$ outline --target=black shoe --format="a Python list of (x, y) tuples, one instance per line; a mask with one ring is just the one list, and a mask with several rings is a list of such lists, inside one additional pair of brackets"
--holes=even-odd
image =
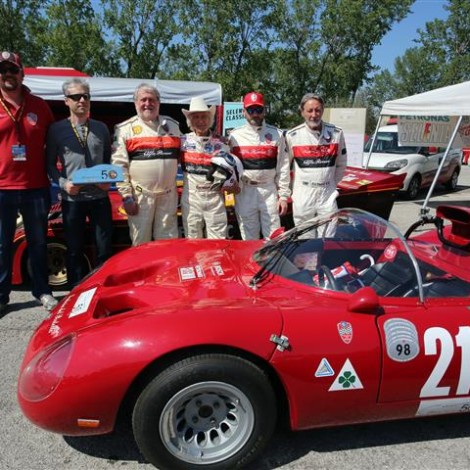
[(7, 313), (7, 309), (8, 307), (6, 303), (0, 303), (0, 317)]

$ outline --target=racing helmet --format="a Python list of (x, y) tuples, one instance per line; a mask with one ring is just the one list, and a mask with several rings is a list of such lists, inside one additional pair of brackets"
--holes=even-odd
[(214, 154), (211, 160), (211, 168), (206, 176), (207, 180), (213, 183), (211, 187), (213, 189), (221, 189), (228, 190), (239, 183), (243, 172), (243, 166), (239, 158), (231, 154), (221, 150)]

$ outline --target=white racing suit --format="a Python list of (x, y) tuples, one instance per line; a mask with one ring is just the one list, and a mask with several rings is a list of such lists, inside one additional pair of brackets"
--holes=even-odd
[(305, 123), (294, 128), (286, 133), (286, 143), (290, 159), (293, 163), (294, 177), (292, 198), (294, 223), (297, 225), (312, 218), (317, 215), (327, 214), (337, 209), (336, 199), (338, 195), (336, 188), (343, 176), (347, 165), (347, 154), (343, 131), (334, 125), (323, 122), (321, 132), (311, 130)]
[(212, 183), (205, 178), (211, 167), (211, 159), (214, 153), (221, 150), (226, 152), (230, 151), (223, 138), (212, 134), (206, 137), (198, 136), (193, 132), (181, 137), (181, 161), (183, 172), (183, 190), (181, 202), (184, 233), (187, 238), (203, 238), (205, 229), (207, 238), (218, 239), (223, 239), (227, 237), (227, 216), (224, 193), (221, 189), (211, 189)]
[(169, 117), (161, 116), (153, 124), (141, 120), (137, 115), (120, 124), (116, 125), (115, 130), (112, 159), (112, 163), (123, 167), (124, 182), (116, 184), (124, 201), (128, 197), (133, 197), (138, 204), (139, 210), (137, 215), (128, 216), (128, 221), (131, 239), (134, 246), (156, 239), (173, 238), (178, 238), (176, 177), (180, 145), (180, 132), (178, 122)]
[(285, 140), (281, 130), (264, 122), (261, 127), (255, 127), (248, 123), (241, 127), (232, 131), (229, 136), (229, 143), (232, 153), (240, 158), (243, 165), (244, 171), (241, 180), (241, 192), (236, 197), (235, 209), (241, 234), (244, 240), (259, 239), (262, 232), (262, 238), (268, 238), (273, 231), (280, 227), (280, 220), (278, 208), (278, 197), (287, 200), (290, 195), (290, 187), (289, 160), (285, 148)]

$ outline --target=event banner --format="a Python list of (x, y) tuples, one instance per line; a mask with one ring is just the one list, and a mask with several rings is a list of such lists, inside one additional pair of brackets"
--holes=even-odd
[(246, 124), (246, 120), (243, 113), (243, 104), (240, 102), (224, 102), (223, 123), (223, 134), (228, 135), (229, 131), (235, 128), (241, 127)]
[(75, 184), (86, 184), (109, 183), (121, 182), (124, 181), (122, 167), (110, 164), (102, 164), (80, 169), (74, 172), (72, 176), (72, 182)]
[(398, 140), (400, 146), (424, 146), (447, 147), (457, 122), (458, 117), (450, 116), (398, 116)]

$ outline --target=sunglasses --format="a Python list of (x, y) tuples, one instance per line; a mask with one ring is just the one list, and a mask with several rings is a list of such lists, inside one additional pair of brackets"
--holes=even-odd
[(19, 67), (18, 67), (14, 65), (4, 65), (0, 66), (0, 74), (10, 73), (14, 74), (18, 74), (20, 71)]
[(69, 98), (76, 102), (80, 101), (82, 98), (86, 101), (90, 100), (90, 94), (88, 93), (78, 93), (74, 94), (66, 95), (65, 94), (66, 98)]
[(250, 115), (257, 114), (262, 114), (264, 111), (264, 107), (260, 106), (254, 106), (246, 108), (247, 113)]

